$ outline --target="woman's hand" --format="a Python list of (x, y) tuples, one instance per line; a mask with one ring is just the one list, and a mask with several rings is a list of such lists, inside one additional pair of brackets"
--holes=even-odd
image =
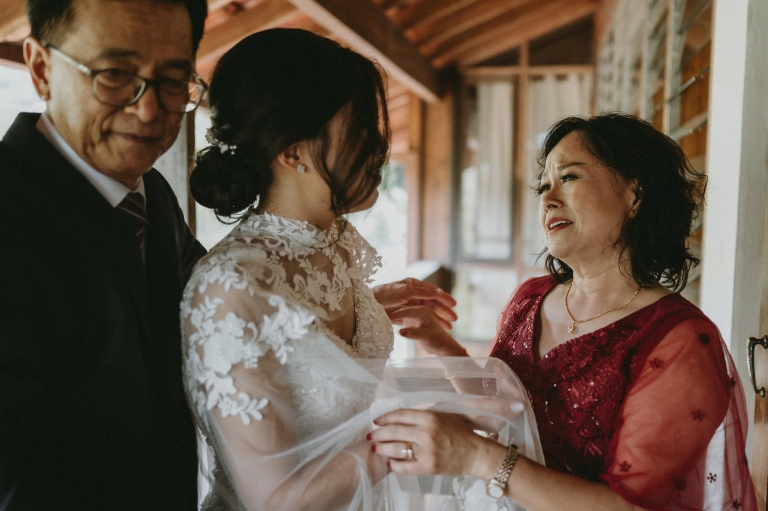
[[(452, 308), (456, 305), (455, 298), (438, 287), (413, 278), (408, 278), (400, 281), (388, 284), (384, 284), (374, 287), (373, 291), (377, 301), (381, 304), (391, 319), (391, 314), (404, 308), (419, 307), (424, 307), (432, 311), (436, 319), (444, 329), (448, 330), (452, 329), (452, 323), (458, 318)], [(402, 318), (403, 313), (397, 317)]]
[(436, 286), (412, 278), (408, 278), (398, 282), (373, 287), (375, 298), (384, 308), (393, 324), (403, 327), (399, 332), (402, 336), (419, 342), (430, 353), (440, 356), (466, 356), (467, 352), (448, 333), (457, 317), (452, 308), (457, 304), (452, 296)]
[[(368, 437), (375, 453), (389, 459), (389, 465), (392, 471), (405, 474), (470, 475), (484, 479), (489, 471), (494, 471), (505, 457), (505, 448), (498, 443), (485, 439), (474, 433), (471, 425), (459, 415), (410, 409), (401, 409), (386, 414), (374, 421), (380, 428), (371, 432)], [(403, 453), (410, 442), (413, 453), (413, 461), (406, 461)]]
[(467, 352), (446, 330), (443, 325), (445, 321), (441, 321), (433, 309), (425, 305), (419, 305), (400, 308), (389, 313), (389, 317), (393, 324), (403, 326), (398, 332), (404, 337), (419, 342), (428, 353), (439, 356), (468, 356)]
[[(506, 455), (506, 447), (494, 441), (480, 437), (460, 415), (408, 409), (401, 409), (384, 415), (374, 421), (380, 428), (370, 433), (368, 437), (373, 452), (388, 459), (388, 465), (393, 472), (413, 475), (429, 474), (449, 476), (468, 475), (487, 482), (495, 476)], [(521, 506), (532, 511), (550, 511), (566, 509), (576, 511), (643, 511), (630, 504), (606, 485), (547, 468), (520, 455), (507, 483), (505, 495)], [(413, 452), (413, 461), (406, 461), (404, 451), (409, 445)]]

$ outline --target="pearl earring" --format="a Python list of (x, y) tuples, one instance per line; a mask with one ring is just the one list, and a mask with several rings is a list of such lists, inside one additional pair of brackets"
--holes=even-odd
[(302, 164), (298, 164), (296, 169), (298, 173), (300, 173), (302, 174), (306, 172), (306, 166)]

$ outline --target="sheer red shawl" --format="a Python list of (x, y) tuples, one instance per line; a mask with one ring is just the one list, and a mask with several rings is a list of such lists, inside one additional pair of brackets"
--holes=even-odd
[(552, 349), (542, 360), (536, 360), (534, 343), (541, 300), (556, 284), (550, 276), (528, 280), (517, 290), (503, 313), (497, 338), (491, 354), (509, 364), (525, 385), (536, 416), (547, 467), (605, 483), (632, 504), (651, 510), (757, 510), (757, 504), (744, 452), (748, 424), (744, 394), (734, 364), (716, 327), (699, 309), (678, 294), (672, 294), (602, 329), (570, 340)]

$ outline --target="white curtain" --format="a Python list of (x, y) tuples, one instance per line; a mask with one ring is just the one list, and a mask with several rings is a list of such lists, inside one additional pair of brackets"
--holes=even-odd
[(464, 251), (467, 256), (482, 259), (507, 259), (511, 256), (512, 238), (513, 148), (513, 83), (500, 81), (479, 84), (476, 89), (476, 108), (467, 143), (467, 149), (472, 157), (462, 175), (462, 235)]
[[(545, 247), (544, 238), (539, 224), (538, 205), (538, 198), (530, 188), (534, 185), (538, 167), (535, 161), (538, 152), (552, 124), (566, 116), (578, 115), (585, 116), (592, 115), (593, 76), (589, 74), (571, 74), (559, 76), (551, 74), (540, 77), (531, 77), (527, 101), (527, 128), (525, 149), (526, 175), (526, 184), (530, 186), (523, 194), (524, 212), (522, 237), (523, 241), (523, 263), (530, 266), (535, 265), (538, 255)], [(539, 261), (540, 266), (544, 261)]]

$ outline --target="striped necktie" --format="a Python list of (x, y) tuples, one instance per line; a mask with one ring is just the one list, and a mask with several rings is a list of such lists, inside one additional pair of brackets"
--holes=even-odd
[(142, 257), (144, 261), (146, 230), (148, 223), (145, 205), (145, 200), (142, 194), (138, 192), (130, 192), (117, 207), (123, 214), (136, 238)]

